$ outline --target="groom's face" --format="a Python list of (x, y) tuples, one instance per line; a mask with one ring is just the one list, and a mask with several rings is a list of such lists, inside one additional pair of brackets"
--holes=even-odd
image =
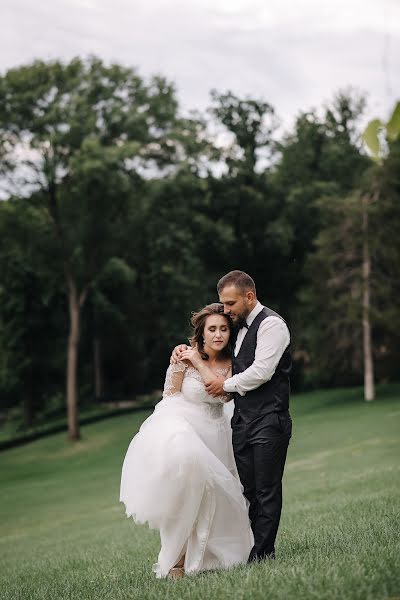
[(219, 297), (220, 301), (224, 306), (224, 312), (230, 316), (234, 324), (242, 320), (245, 320), (248, 315), (251, 311), (251, 305), (254, 298), (253, 292), (244, 293), (233, 285), (231, 285), (223, 288), (220, 292)]

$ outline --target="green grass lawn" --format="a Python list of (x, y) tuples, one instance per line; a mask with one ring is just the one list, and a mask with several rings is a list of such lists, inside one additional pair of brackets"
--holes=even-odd
[(67, 442), (64, 432), (0, 454), (0, 598), (14, 600), (45, 599), (70, 600), (199, 599), (341, 599), (377, 600), (400, 598), (400, 557), (399, 496), (400, 386), (387, 386), (379, 389), (377, 401), (363, 403), (360, 389), (334, 390), (295, 396), (291, 399), (294, 431), (285, 472), (284, 491), (284, 509), (278, 540), (278, 559), (274, 562), (184, 578), (178, 582), (155, 579), (150, 567), (158, 555), (159, 543), (157, 533), (126, 519), (123, 506), (118, 500), (120, 472), (127, 445), (147, 413), (127, 415), (83, 427), (83, 440), (76, 443)]

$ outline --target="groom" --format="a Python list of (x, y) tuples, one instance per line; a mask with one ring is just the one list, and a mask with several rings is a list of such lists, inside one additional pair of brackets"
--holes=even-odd
[[(289, 410), (289, 373), (291, 368), (290, 335), (286, 323), (277, 313), (261, 304), (257, 299), (254, 280), (243, 271), (234, 270), (222, 277), (217, 286), (220, 301), (237, 327), (237, 334), (233, 350), (233, 376), (227, 379), (217, 377), (205, 387), (212, 396), (220, 396), (227, 392), (234, 393), (235, 408), (232, 420), (232, 436), (234, 453), (239, 475), (244, 488), (244, 493), (249, 502), (249, 515), (254, 536), (254, 544), (249, 557), (249, 562), (275, 557), (275, 541), (279, 525), (282, 506), (282, 478), (292, 426)], [(179, 357), (179, 346), (174, 352), (175, 359)]]

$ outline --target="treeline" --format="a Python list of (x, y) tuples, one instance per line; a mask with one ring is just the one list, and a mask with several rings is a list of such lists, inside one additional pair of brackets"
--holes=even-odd
[(38, 62), (8, 71), (0, 79), (0, 151), (4, 201), (0, 202), (0, 379), (1, 411), (20, 405), (27, 427), (42, 410), (68, 404), (70, 437), (78, 437), (77, 403), (125, 397), (161, 388), (171, 347), (187, 338), (190, 313), (216, 298), (216, 282), (223, 273), (236, 267), (250, 273), (257, 283), (259, 299), (285, 316), (292, 330), (294, 360), (293, 385), (294, 389), (363, 383), (368, 327), (372, 341), (369, 359), (378, 380), (394, 379), (398, 371), (400, 318), (398, 303), (400, 251), (399, 243), (400, 141), (391, 131), (400, 117), (396, 110), (390, 123), (370, 128), (366, 137), (377, 160), (365, 151), (359, 125), (365, 102), (356, 93), (339, 93), (327, 108), (300, 113), (291, 132), (279, 138), (275, 111), (267, 102), (214, 91), (206, 114), (181, 115), (173, 85), (159, 76), (146, 81), (134, 70), (92, 58), (68, 63)]

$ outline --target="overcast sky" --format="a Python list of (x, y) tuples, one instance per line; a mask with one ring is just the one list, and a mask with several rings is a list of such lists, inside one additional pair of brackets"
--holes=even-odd
[(297, 112), (329, 101), (338, 89), (353, 86), (367, 93), (369, 97), (368, 117), (387, 116), (396, 99), (400, 98), (400, 0), (1, 0), (0, 71), (29, 62), (35, 59), (61, 58), (67, 60), (75, 56), (97, 55), (107, 62), (112, 60), (136, 67), (143, 76), (159, 73), (175, 82), (182, 105), (188, 109), (202, 109), (209, 103), (209, 92), (212, 88), (265, 99), (274, 106), (284, 125), (289, 126)]

